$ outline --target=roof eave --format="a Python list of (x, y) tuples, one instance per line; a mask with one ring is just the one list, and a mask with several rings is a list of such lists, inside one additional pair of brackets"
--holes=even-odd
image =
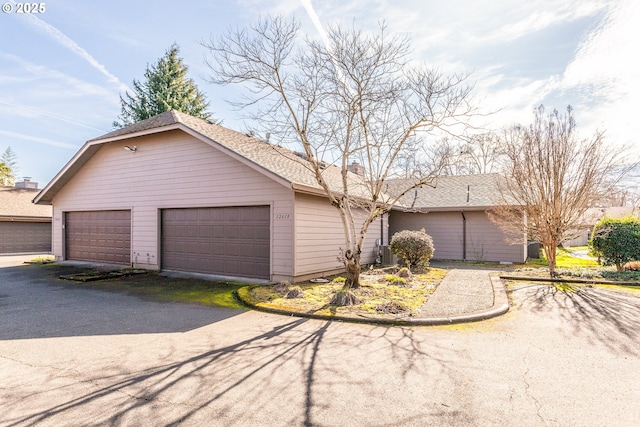
[(460, 212), (485, 211), (490, 210), (496, 207), (495, 205), (491, 206), (447, 206), (427, 207), (423, 206), (419, 207), (409, 207), (400, 205), (396, 205), (391, 209), (393, 210), (405, 212), (423, 213), (436, 212), (453, 212), (451, 211)]
[(314, 187), (308, 185), (295, 183), (292, 183), (291, 186), (294, 191), (300, 193), (308, 194), (313, 195), (317, 195), (321, 196), (328, 197), (328, 196), (325, 190), (320, 188)]
[(0, 222), (42, 222), (46, 223), (51, 222), (52, 218), (51, 216), (32, 216), (10, 215), (0, 215)]

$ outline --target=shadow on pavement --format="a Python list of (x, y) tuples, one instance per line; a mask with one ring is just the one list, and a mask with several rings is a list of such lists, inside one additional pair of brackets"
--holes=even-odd
[(143, 300), (134, 296), (113, 292), (100, 291), (59, 279), (60, 274), (71, 274), (81, 271), (77, 267), (52, 265), (23, 265), (23, 266), (0, 268), (0, 340), (102, 335), (158, 333), (165, 332), (184, 332), (232, 317), (244, 311), (220, 307), (206, 307), (193, 304), (163, 303)]
[[(69, 421), (93, 404), (110, 409), (91, 421), (99, 424), (122, 425), (141, 422), (139, 414), (149, 411), (154, 415), (147, 421), (162, 420), (162, 425), (197, 425), (213, 423), (217, 425), (253, 425), (257, 421), (269, 425), (267, 405), (276, 404), (279, 421), (289, 418), (288, 422), (278, 425), (326, 425), (327, 408), (340, 405), (335, 396), (343, 394), (345, 387), (360, 390), (349, 398), (366, 408), (367, 399), (386, 400), (389, 405), (408, 406), (400, 411), (381, 411), (378, 425), (406, 425), (428, 418), (441, 420), (444, 424), (473, 423), (466, 415), (441, 405), (426, 407), (408, 402), (394, 402), (394, 398), (382, 384), (387, 384), (385, 375), (409, 387), (416, 372), (440, 372), (446, 379), (450, 361), (443, 359), (441, 347), (417, 339), (412, 329), (379, 327), (363, 329), (359, 333), (344, 335), (328, 332), (336, 322), (322, 322), (306, 319), (296, 319), (272, 327), (249, 338), (195, 355), (132, 372), (121, 371), (110, 375), (96, 374), (91, 380), (92, 390), (44, 407), (32, 414), (5, 420), (7, 426), (50, 424), (60, 420)], [(341, 360), (332, 350), (336, 343), (350, 343), (364, 352), (373, 347), (386, 349), (377, 357)], [(398, 366), (399, 371), (381, 372), (379, 378), (371, 378), (359, 372), (363, 363)], [(358, 419), (358, 405), (353, 406), (353, 419), (343, 418), (344, 425), (350, 425)], [(417, 400), (424, 404), (423, 391), (415, 390)], [(170, 404), (165, 414), (158, 403)], [(452, 356), (455, 350), (447, 349), (443, 353)], [(211, 418), (212, 407), (219, 417)]]
[(640, 294), (598, 287), (578, 286), (563, 283), (556, 285), (532, 285), (526, 288), (519, 288), (525, 290), (533, 312), (542, 313), (557, 311), (563, 322), (572, 328), (574, 333), (588, 333), (593, 338), (602, 343), (616, 353), (640, 355), (640, 348), (627, 346), (627, 342), (637, 342), (640, 337), (640, 316), (638, 311), (640, 307)]

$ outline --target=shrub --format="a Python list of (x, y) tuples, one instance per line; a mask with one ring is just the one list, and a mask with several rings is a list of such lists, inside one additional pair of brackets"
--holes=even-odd
[(398, 271), (397, 275), (402, 278), (404, 278), (408, 280), (412, 278), (412, 274), (410, 270), (408, 268), (404, 267)]
[(375, 308), (376, 311), (383, 314), (405, 314), (410, 312), (410, 309), (404, 304), (400, 302), (395, 301), (391, 301), (381, 304), (377, 305)]
[(304, 298), (304, 293), (300, 286), (293, 286), (288, 290), (284, 296), (284, 298), (289, 299), (300, 298)]
[(429, 262), (433, 255), (434, 249), (432, 238), (423, 229), (419, 231), (407, 230), (399, 231), (392, 236), (390, 248), (391, 252), (403, 258), (407, 264), (407, 268), (416, 267), (422, 268), (428, 266)]
[(386, 274), (385, 279), (390, 285), (403, 286), (407, 286), (408, 282), (405, 278), (394, 275), (387, 275)]
[(289, 291), (291, 284), (289, 281), (283, 281), (274, 285), (273, 289), (277, 292), (284, 295), (285, 294)]
[(633, 261), (640, 260), (640, 218), (629, 216), (624, 218), (610, 218), (606, 217), (599, 221), (594, 227), (589, 244), (592, 252), (607, 265), (615, 265), (618, 271), (622, 270), (624, 264)]
[(332, 281), (333, 283), (340, 284), (338, 283), (344, 284), (346, 282), (346, 278), (341, 276), (336, 276)]
[(640, 272), (640, 261), (631, 261), (633, 262), (629, 262), (624, 265), (623, 268), (626, 271), (636, 271)]

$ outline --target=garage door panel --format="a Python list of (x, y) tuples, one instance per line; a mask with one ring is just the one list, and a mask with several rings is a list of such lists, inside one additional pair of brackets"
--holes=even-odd
[(0, 253), (47, 252), (51, 252), (51, 222), (38, 223), (20, 222), (0, 222)]
[(262, 259), (268, 257), (270, 252), (270, 246), (268, 245), (255, 245), (254, 247), (253, 245), (254, 251), (254, 255), (258, 258)]
[(166, 209), (162, 211), (162, 268), (215, 274), (234, 275), (247, 277), (270, 278), (270, 206), (251, 207), (195, 208)]
[(214, 242), (212, 254), (216, 256), (217, 257), (224, 257), (227, 253), (226, 246), (222, 244), (215, 244)]
[(85, 212), (67, 212), (65, 216), (65, 235), (66, 259), (119, 264), (129, 264), (131, 259), (131, 211), (87, 211)]
[(199, 226), (198, 229), (198, 236), (204, 239), (211, 239), (213, 235), (213, 229), (211, 225), (205, 225), (203, 226)]

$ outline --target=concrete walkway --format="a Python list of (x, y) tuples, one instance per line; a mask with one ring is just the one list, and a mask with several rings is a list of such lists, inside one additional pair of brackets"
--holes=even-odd
[(483, 269), (452, 268), (439, 285), (434, 293), (422, 307), (419, 316), (421, 323), (444, 323), (465, 322), (485, 319), (506, 313), (509, 309), (508, 300), (504, 286), (499, 277), (492, 275), (495, 271)]

